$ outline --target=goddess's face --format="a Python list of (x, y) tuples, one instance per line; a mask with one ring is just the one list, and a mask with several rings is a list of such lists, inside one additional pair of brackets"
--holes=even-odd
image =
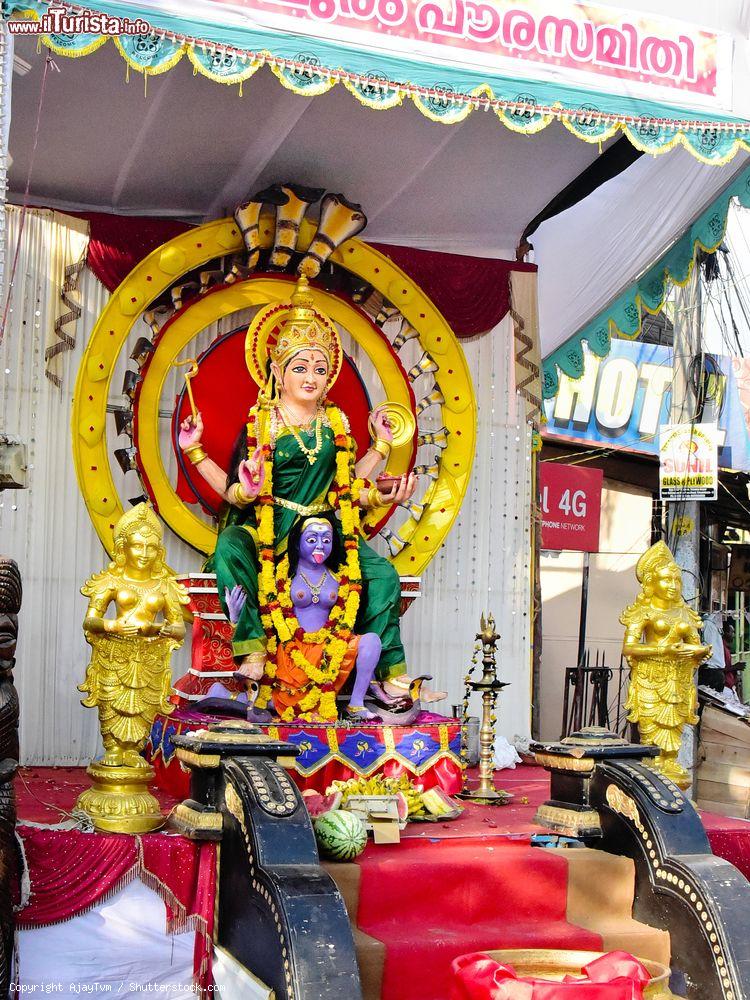
[(159, 541), (153, 534), (136, 531), (127, 537), (124, 548), (126, 562), (129, 567), (142, 571), (151, 569), (158, 558), (160, 547)]
[(331, 526), (317, 525), (313, 524), (305, 528), (300, 537), (300, 556), (304, 559), (320, 565), (326, 562), (331, 555), (333, 544), (333, 530)]
[(280, 381), (283, 394), (291, 404), (309, 405), (311, 401), (318, 402), (325, 393), (329, 372), (329, 366), (325, 355), (320, 351), (313, 349), (305, 349), (292, 357), (285, 369)]
[(665, 601), (673, 603), (679, 601), (682, 595), (682, 588), (681, 571), (673, 561), (657, 571), (654, 575), (653, 581), (654, 595), (658, 598)]

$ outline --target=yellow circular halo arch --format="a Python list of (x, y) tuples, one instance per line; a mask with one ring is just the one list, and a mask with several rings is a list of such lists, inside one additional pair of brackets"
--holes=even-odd
[[(134, 324), (149, 304), (179, 281), (179, 277), (216, 259), (244, 250), (239, 228), (232, 219), (223, 219), (184, 232), (156, 249), (135, 267), (113, 293), (92, 332), (78, 372), (71, 417), (73, 455), (79, 486), (97, 534), (110, 555), (113, 551), (113, 527), (124, 510), (115, 486), (106, 439), (107, 400), (116, 362)], [(390, 560), (401, 575), (419, 575), (446, 538), (468, 487), (476, 441), (476, 399), (463, 351), (447, 322), (417, 285), (387, 257), (358, 239), (351, 239), (334, 252), (330, 260), (357, 275), (392, 303), (417, 333), (420, 346), (433, 358), (444, 400), (440, 407), (448, 441), (440, 455), (437, 476), (421, 500), (424, 508), (418, 520), (412, 516), (397, 531), (405, 546)], [(203, 552), (212, 552), (216, 533), (178, 498), (164, 470), (158, 443), (158, 401), (170, 365), (193, 336), (216, 319), (252, 305), (268, 304), (282, 288), (288, 294), (295, 279), (284, 275), (272, 278), (262, 276), (224, 287), (194, 300), (165, 330), (153, 354), (139, 394), (139, 458), (147, 474), (162, 518), (176, 533)], [(389, 348), (356, 307), (331, 294), (315, 288), (315, 302), (360, 343), (376, 367), (389, 399), (410, 405), (408, 389)], [(273, 239), (273, 220), (263, 216), (261, 222), (262, 248), (270, 247)], [(306, 249), (316, 230), (306, 219), (301, 228), (299, 249)]]

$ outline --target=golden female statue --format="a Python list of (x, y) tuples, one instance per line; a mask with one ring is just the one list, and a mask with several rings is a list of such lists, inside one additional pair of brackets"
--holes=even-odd
[(636, 576), (642, 588), (634, 603), (623, 612), (620, 621), (626, 628), (623, 651), (632, 672), (626, 706), (629, 721), (638, 723), (641, 742), (659, 747), (661, 752), (654, 765), (666, 776), (682, 787), (690, 785), (689, 775), (677, 761), (683, 725), (697, 723), (697, 692), (693, 673), (710, 654), (710, 646), (701, 645), (699, 634), (700, 616), (683, 600), (681, 572), (666, 544), (660, 540), (642, 555), (636, 566)]
[[(170, 655), (180, 645), (185, 635), (182, 607), (189, 601), (186, 592), (166, 568), (161, 526), (152, 509), (145, 503), (139, 503), (119, 519), (114, 532), (115, 557), (108, 569), (91, 577), (80, 591), (90, 600), (83, 627), (93, 651), (85, 682), (78, 688), (89, 695), (81, 704), (97, 708), (105, 753), (103, 764), (112, 765), (148, 766), (138, 752), (148, 737), (155, 714), (174, 710), (167, 700), (171, 687)], [(104, 614), (113, 602), (117, 617), (105, 619)]]

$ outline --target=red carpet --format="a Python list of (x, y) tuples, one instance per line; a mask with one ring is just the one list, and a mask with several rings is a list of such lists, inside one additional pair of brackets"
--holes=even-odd
[[(515, 794), (512, 804), (500, 808), (467, 804), (463, 815), (456, 822), (432, 824), (409, 824), (400, 844), (386, 847), (370, 845), (358, 862), (361, 869), (358, 928), (387, 945), (382, 995), (390, 1000), (445, 1000), (449, 992), (451, 961), (460, 954), (504, 947), (561, 947), (599, 950), (602, 943), (599, 935), (566, 922), (567, 869), (565, 859), (528, 846), (531, 835), (544, 831), (533, 823), (536, 807), (549, 796), (549, 775), (540, 767), (524, 766), (498, 774), (497, 786)], [(730, 861), (750, 879), (750, 822), (703, 813), (702, 818), (714, 853)]]
[(497, 808), (464, 803), (464, 814), (452, 823), (413, 823), (406, 828), (403, 844), (390, 847), (369, 846), (362, 858), (358, 927), (387, 945), (382, 995), (390, 1000), (445, 1000), (449, 991), (451, 961), (460, 954), (499, 947), (534, 947), (601, 948), (600, 936), (566, 923), (567, 868), (564, 860), (528, 846), (532, 834), (544, 831), (533, 822), (536, 809), (549, 795), (549, 777), (542, 768), (525, 766), (498, 774), (497, 786), (515, 795), (511, 804)]
[[(566, 922), (566, 860), (528, 845), (531, 835), (543, 831), (532, 822), (537, 806), (549, 796), (549, 775), (539, 767), (522, 766), (498, 774), (497, 784), (516, 796), (510, 806), (486, 807), (466, 803), (464, 813), (456, 822), (408, 824), (400, 845), (369, 847), (361, 858), (358, 928), (386, 944), (383, 996), (391, 1000), (445, 1000), (448, 991), (450, 961), (459, 954), (492, 948), (540, 946), (599, 949), (600, 936)], [(20, 821), (56, 824), (68, 817), (79, 794), (90, 783), (84, 768), (21, 768), (15, 783)], [(714, 852), (737, 866), (750, 879), (750, 822), (704, 813), (702, 817)], [(154, 788), (165, 813), (174, 806), (175, 800)]]
[[(32, 822), (55, 825), (69, 818), (78, 796), (92, 784), (84, 767), (20, 767), (14, 783), (19, 822)], [(150, 789), (159, 800), (163, 813), (168, 813), (178, 801), (155, 786)]]
[(514, 795), (512, 802), (505, 806), (489, 807), (462, 801), (464, 812), (457, 820), (444, 823), (409, 823), (401, 838), (427, 840), (438, 838), (442, 840), (493, 837), (503, 837), (528, 842), (532, 834), (547, 832), (534, 823), (534, 816), (539, 805), (549, 797), (549, 775), (540, 767), (525, 765), (516, 769), (498, 772), (496, 786)]
[(601, 950), (601, 936), (566, 923), (567, 869), (566, 859), (524, 844), (451, 839), (449, 846), (437, 840), (420, 843), (410, 841), (387, 847), (369, 846), (359, 862), (361, 869), (358, 927), (387, 945), (382, 995), (390, 1000), (445, 1000), (449, 991), (451, 961), (461, 954), (488, 949), (524, 947), (556, 947)]
[[(424, 841), (496, 837), (528, 842), (532, 834), (544, 831), (533, 823), (536, 809), (549, 795), (549, 776), (541, 767), (524, 765), (515, 769), (498, 773), (497, 786), (514, 794), (512, 804), (501, 807), (484, 807), (466, 802), (464, 814), (457, 820), (444, 823), (411, 823), (402, 834), (403, 839)], [(19, 821), (55, 824), (69, 817), (77, 798), (91, 783), (83, 767), (20, 767), (15, 782)], [(750, 879), (750, 821), (729, 818), (704, 812), (702, 818), (715, 853), (736, 865)], [(154, 785), (152, 789), (166, 814), (178, 801)]]

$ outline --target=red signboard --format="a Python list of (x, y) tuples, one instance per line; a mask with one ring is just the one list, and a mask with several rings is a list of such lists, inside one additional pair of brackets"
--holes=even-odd
[(599, 547), (599, 540), (603, 471), (578, 465), (572, 466), (551, 462), (543, 462), (540, 466), (540, 499), (542, 515), (541, 549), (597, 552)]

